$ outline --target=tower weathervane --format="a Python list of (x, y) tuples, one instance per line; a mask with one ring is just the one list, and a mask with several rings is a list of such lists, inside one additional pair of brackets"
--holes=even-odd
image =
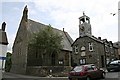
[(83, 12), (83, 17), (85, 14), (83, 10)]

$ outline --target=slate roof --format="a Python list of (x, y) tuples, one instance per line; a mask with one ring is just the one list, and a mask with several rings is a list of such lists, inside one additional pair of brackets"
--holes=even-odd
[[(59, 34), (63, 36), (63, 39), (61, 43), (63, 46), (63, 50), (73, 51), (72, 50), (71, 44), (73, 43), (73, 41), (72, 39), (67, 32), (59, 30), (55, 28), (53, 28), (53, 30), (54, 32)], [(43, 24), (32, 20), (28, 19), (28, 24), (27, 29), (30, 34), (32, 34), (38, 32), (40, 30), (42, 30), (48, 26), (48, 25)]]
[(72, 47), (76, 41), (81, 38), (88, 37), (94, 40), (95, 41), (96, 41), (103, 44), (104, 42), (104, 41), (99, 39), (96, 37), (92, 35), (87, 34), (85, 35), (81, 37), (81, 36), (75, 40), (73, 44), (72, 43)]
[(6, 32), (1, 29), (0, 30), (0, 44), (2, 44), (7, 45), (8, 43)]
[(120, 41), (113, 43), (113, 46), (119, 48), (120, 48)]
[[(109, 47), (111, 43), (112, 44), (114, 45), (112, 46), (115, 48), (119, 48), (114, 44), (116, 43), (113, 44), (112, 41), (107, 41), (107, 39), (100, 39), (92, 35), (88, 34), (85, 35), (81, 37), (81, 36), (75, 40), (73, 44), (70, 46), (73, 46), (76, 41), (81, 38), (88, 37), (94, 40), (95, 41), (96, 41), (102, 44), (106, 44), (106, 42)], [(120, 41), (119, 44), (120, 46)]]

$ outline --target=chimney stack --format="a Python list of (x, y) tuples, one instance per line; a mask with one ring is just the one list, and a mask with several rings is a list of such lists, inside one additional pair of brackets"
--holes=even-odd
[(103, 39), (103, 42), (108, 42), (107, 39)]
[(6, 25), (6, 23), (4, 21), (2, 24), (2, 31), (5, 31)]
[(113, 44), (112, 41), (109, 41), (110, 44)]
[(99, 40), (101, 40), (101, 37), (98, 37)]
[(64, 29), (63, 27), (63, 31), (64, 33)]

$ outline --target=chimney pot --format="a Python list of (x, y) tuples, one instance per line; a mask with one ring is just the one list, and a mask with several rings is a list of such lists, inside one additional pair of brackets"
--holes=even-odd
[(112, 41), (110, 41), (108, 42), (112, 44)]
[(99, 40), (101, 40), (101, 37), (98, 37)]

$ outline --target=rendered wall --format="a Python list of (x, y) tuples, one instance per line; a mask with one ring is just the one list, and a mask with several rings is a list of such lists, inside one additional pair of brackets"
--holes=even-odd
[[(0, 57), (6, 57), (7, 49), (7, 45), (4, 45), (0, 44)], [(0, 69), (2, 69), (2, 63), (3, 59), (0, 58)], [(3, 68), (5, 68), (5, 61), (4, 59)]]

